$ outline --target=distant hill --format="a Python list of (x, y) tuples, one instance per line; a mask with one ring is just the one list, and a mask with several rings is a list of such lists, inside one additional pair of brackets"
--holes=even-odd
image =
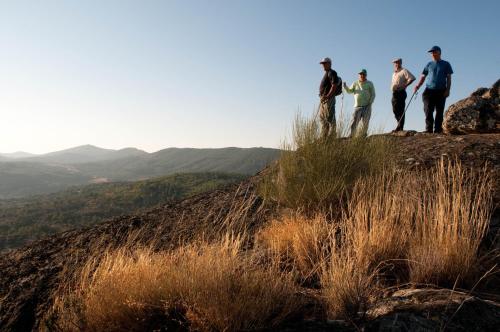
[(204, 172), (224, 172), (250, 175), (255, 174), (279, 156), (280, 151), (276, 149), (262, 148), (231, 148), (209, 149), (171, 148), (152, 153), (132, 148), (117, 150), (103, 149), (89, 145), (85, 145), (69, 149), (28, 158), (14, 159), (0, 159), (0, 199), (16, 198), (56, 192), (72, 186), (92, 183), (140, 180), (177, 173)]
[(134, 182), (110, 183), (90, 185), (73, 188), (53, 194), (37, 196), (25, 199), (5, 200), (0, 200), (0, 250), (18, 247), (32, 240), (51, 234), (79, 227), (95, 225), (104, 219), (125, 214), (137, 214), (143, 209), (181, 199), (199, 193), (212, 190), (231, 183), (242, 181), (246, 176), (234, 174), (212, 173), (193, 173), (189, 174), (179, 174), (142, 181)]
[(19, 161), (8, 161), (0, 160), (0, 199), (20, 197), (37, 194), (53, 192), (65, 189), (72, 185), (81, 185), (91, 183), (92, 177), (84, 174), (73, 168), (63, 165), (56, 165)]
[(91, 145), (84, 145), (72, 148), (36, 156), (27, 156), (26, 158), (22, 158), (23, 161), (48, 163), (71, 164), (94, 162), (124, 158), (129, 157), (134, 157), (148, 155), (147, 152), (134, 148), (127, 148), (118, 150), (106, 149), (101, 148)]
[(81, 164), (77, 166), (80, 171), (85, 174), (94, 175), (111, 179), (115, 181), (119, 180), (138, 179), (181, 172), (229, 172), (243, 174), (254, 174), (262, 169), (279, 156), (279, 150), (266, 148), (232, 148), (210, 149), (174, 148), (166, 149), (153, 153), (141, 158), (123, 158), (105, 162)]
[(19, 159), (33, 157), (37, 155), (21, 151), (16, 151), (18, 152), (8, 153), (0, 153), (0, 157), (4, 157), (4, 158), (0, 158), (0, 160), (6, 158), (13, 159)]

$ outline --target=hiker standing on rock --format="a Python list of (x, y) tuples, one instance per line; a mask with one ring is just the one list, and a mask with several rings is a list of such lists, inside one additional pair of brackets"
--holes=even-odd
[[(433, 133), (433, 126), (434, 128), (434, 133), (442, 133), (442, 125), (446, 98), (449, 97), (451, 85), (451, 76), (453, 72), (451, 65), (446, 61), (441, 59), (441, 50), (439, 46), (434, 46), (427, 52), (431, 53), (433, 60), (427, 64), (423, 71), (419, 81), (415, 87), (413, 92), (417, 92), (428, 76), (426, 87), (422, 95), (424, 106), (424, 111), (426, 119), (426, 133)], [(435, 119), (433, 115), (434, 111), (436, 112)]]
[(323, 139), (325, 139), (331, 135), (335, 136), (336, 130), (335, 107), (336, 100), (335, 97), (338, 84), (338, 76), (336, 71), (331, 68), (332, 62), (330, 58), (326, 57), (319, 62), (323, 67), (325, 73), (321, 81), (319, 90), (320, 104), (319, 115), (322, 128), (321, 134)]
[[(349, 88), (344, 81), (344, 88), (347, 93), (354, 94), (355, 103), (354, 108), (354, 113), (350, 136), (353, 137), (359, 130), (363, 136), (367, 136), (368, 127), (371, 114), (371, 107), (375, 97), (375, 91), (373, 83), (367, 79), (367, 73), (366, 69), (362, 69), (359, 73), (359, 79), (353, 83)], [(358, 126), (361, 120), (363, 124), (360, 130)]]
[(391, 61), (394, 65), (394, 71), (392, 77), (391, 89), (392, 91), (392, 102), (393, 112), (397, 122), (398, 120), (397, 127), (393, 132), (402, 131), (404, 127), (405, 117), (404, 113), (405, 111), (406, 98), (407, 98), (406, 88), (416, 79), (414, 75), (405, 68), (402, 67), (402, 58), (398, 58)]

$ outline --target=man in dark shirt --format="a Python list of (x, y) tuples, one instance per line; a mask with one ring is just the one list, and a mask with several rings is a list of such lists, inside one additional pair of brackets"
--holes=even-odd
[(335, 106), (335, 92), (337, 87), (338, 79), (337, 73), (331, 67), (332, 61), (328, 57), (321, 60), (320, 63), (323, 67), (325, 73), (321, 81), (319, 91), (320, 105), (319, 115), (322, 128), (321, 134), (324, 139), (331, 135), (335, 135), (336, 131)]
[[(431, 53), (433, 60), (427, 64), (423, 71), (420, 79), (413, 91), (416, 92), (424, 82), (427, 77), (426, 89), (422, 95), (424, 106), (424, 111), (426, 119), (426, 133), (433, 133), (433, 125), (434, 127), (434, 133), (442, 133), (442, 125), (446, 98), (449, 97), (451, 85), (451, 76), (453, 73), (452, 67), (448, 62), (441, 59), (441, 50), (439, 46), (434, 46), (427, 52)], [(433, 116), (434, 111), (436, 111), (435, 120)]]

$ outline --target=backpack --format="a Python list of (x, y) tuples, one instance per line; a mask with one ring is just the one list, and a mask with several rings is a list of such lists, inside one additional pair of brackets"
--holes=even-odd
[(334, 94), (336, 96), (340, 95), (341, 93), (342, 95), (342, 81), (341, 77), (337, 75), (337, 81), (335, 82), (336, 86), (336, 88)]

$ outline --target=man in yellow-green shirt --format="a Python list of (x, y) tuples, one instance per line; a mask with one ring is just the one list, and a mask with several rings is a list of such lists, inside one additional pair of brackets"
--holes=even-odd
[[(371, 106), (375, 98), (375, 91), (373, 83), (367, 79), (367, 73), (366, 69), (362, 69), (359, 73), (359, 79), (353, 83), (349, 88), (344, 81), (344, 88), (347, 93), (354, 94), (355, 103), (353, 121), (351, 127), (351, 137), (355, 135), (359, 132), (361, 135), (366, 136), (367, 134), (369, 122), (371, 115)], [(359, 122), (362, 122), (362, 127), (358, 128)]]

